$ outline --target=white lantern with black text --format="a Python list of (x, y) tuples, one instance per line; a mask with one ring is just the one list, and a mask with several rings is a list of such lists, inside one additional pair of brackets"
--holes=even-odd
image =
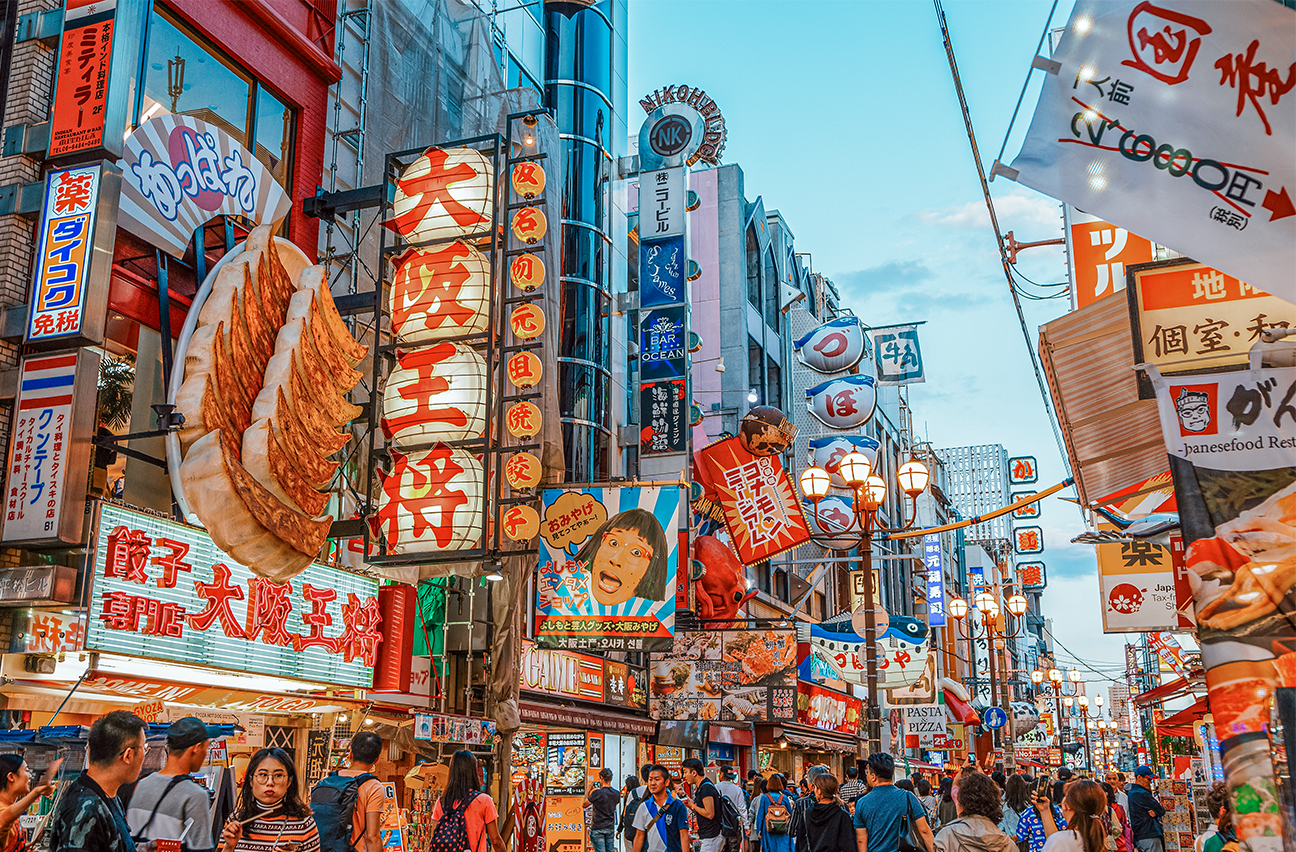
[(384, 477), (375, 520), (379, 534), (385, 539), (389, 551), (399, 553), (471, 550), (480, 543), (482, 532), (483, 469), (480, 460), (470, 452), (440, 444), (429, 450), (408, 454), (393, 452), (394, 464), (390, 474)]
[(485, 362), (477, 352), (465, 345), (443, 342), (426, 348), (398, 353), (397, 367), (390, 374), (383, 392), (382, 431), (395, 446), (402, 447), (425, 445), (439, 441), (453, 442), (480, 437), (485, 430), (487, 372)]
[(494, 196), (494, 168), (489, 158), (482, 152), (468, 148), (430, 149), (403, 170), (396, 182), (397, 190), (386, 225), (411, 243), (458, 237), (491, 230)]

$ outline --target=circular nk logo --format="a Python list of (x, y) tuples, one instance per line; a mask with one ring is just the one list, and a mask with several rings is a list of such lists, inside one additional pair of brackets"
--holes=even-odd
[(684, 117), (677, 115), (666, 115), (654, 124), (650, 130), (649, 141), (650, 146), (654, 152), (663, 157), (673, 156), (684, 151), (691, 140), (693, 134), (691, 123)]

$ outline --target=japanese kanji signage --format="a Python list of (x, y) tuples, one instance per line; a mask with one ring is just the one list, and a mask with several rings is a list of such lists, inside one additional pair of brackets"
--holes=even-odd
[[(800, 642), (808, 654), (800, 661), (802, 679), (809, 677), (818, 662), (824, 664), (837, 678), (860, 684), (867, 684), (864, 609), (858, 608), (850, 613), (842, 613), (821, 624), (802, 624), (798, 626)], [(905, 616), (892, 616), (881, 613), (878, 621), (875, 653), (878, 661), (879, 688), (886, 690), (898, 690), (918, 685), (928, 671), (927, 663), (930, 655), (929, 626), (921, 619)]]
[(673, 379), (684, 378), (687, 371), (687, 332), (685, 318), (687, 307), (680, 305), (640, 312), (640, 375), (642, 380)]
[[(1031, 503), (1027, 504), (1016, 510), (1012, 514), (1012, 519), (1032, 519), (1040, 517), (1041, 512), (1039, 500)], [(1035, 492), (1014, 492), (1010, 498), (1010, 502), (1015, 503), (1026, 498), (1034, 496)]]
[(818, 326), (793, 343), (799, 361), (816, 372), (832, 375), (855, 367), (868, 351), (868, 343), (863, 324), (858, 318), (851, 316), (835, 318)]
[(678, 558), (681, 497), (678, 487), (615, 487), (544, 490), (543, 501), (536, 606), (535, 639), (545, 647), (570, 649), (649, 650), (668, 644), (674, 631), (675, 587)]
[(862, 701), (858, 698), (803, 681), (797, 681), (798, 704), (797, 720), (800, 724), (832, 732), (855, 735), (859, 732), (862, 715)]
[(805, 390), (805, 404), (813, 416), (828, 427), (841, 430), (854, 429), (869, 422), (876, 408), (876, 380), (873, 376), (853, 375), (843, 375)]
[(265, 166), (247, 148), (216, 125), (187, 116), (167, 114), (151, 119), (137, 127), (128, 139), (122, 161), (124, 180), (121, 199), (121, 226), (179, 259), (183, 255), (197, 228), (212, 218), (223, 214), (244, 217), (258, 224), (276, 223), (288, 213), (292, 199)]
[(1034, 554), (1042, 552), (1044, 548), (1042, 529), (1036, 526), (1018, 527), (1013, 530), (1014, 542), (1014, 552), (1018, 554)]
[(877, 353), (877, 373), (878, 383), (884, 385), (904, 385), (925, 382), (924, 369), (919, 341), (917, 324), (872, 329), (873, 342)]
[(640, 177), (640, 204), (639, 235), (641, 243), (661, 238), (684, 235), (685, 211), (687, 202), (686, 169), (678, 167), (642, 173)]
[[(1282, 299), (1231, 276), (1192, 261), (1174, 260), (1131, 270), (1129, 294), (1135, 363), (1155, 364), (1165, 373), (1199, 371), (1246, 363), (1248, 350), (1257, 342), (1262, 331), (1272, 328), (1287, 328), (1296, 322), (1296, 305), (1289, 299)], [(1141, 398), (1152, 398), (1152, 388), (1145, 378), (1140, 381)], [(1293, 285), (1289, 280), (1285, 286), (1288, 293)]]
[(77, 352), (27, 357), (21, 362), (10, 443), (6, 503), (1, 541), (37, 544), (74, 543), (81, 542), (85, 515), (86, 477), (90, 465), (91, 439), (95, 426), (95, 398), (100, 356), (96, 350), (82, 349)]
[(927, 573), (927, 590), (928, 622), (929, 626), (944, 626), (946, 622), (943, 578), (943, 553), (941, 535), (937, 533), (923, 536), (923, 558)]
[(642, 454), (674, 453), (687, 452), (688, 423), (687, 379), (680, 378), (640, 384), (641, 417), (642, 421), (640, 441)]
[(1038, 469), (1037, 460), (1033, 457), (1013, 457), (1008, 459), (1008, 468), (1010, 484), (1014, 485), (1034, 483), (1038, 481)]
[(1155, 248), (1151, 241), (1076, 209), (1070, 205), (1064, 205), (1067, 228), (1067, 239), (1073, 308), (1082, 308), (1102, 297), (1124, 289), (1126, 285), (1126, 269), (1133, 264), (1155, 261)]
[(640, 385), (641, 452), (645, 454), (678, 453), (688, 451), (688, 401), (687, 306), (683, 304), (643, 311), (640, 315)]
[(721, 630), (707, 629), (677, 634), (668, 653), (652, 654), (649, 672), (649, 712), (653, 719), (752, 722), (796, 721), (798, 716), (797, 661), (797, 633), (785, 629)]
[(117, 155), (121, 152), (121, 129), (127, 125), (127, 110), (131, 107), (138, 80), (139, 42), (145, 19), (152, 4), (134, 0), (69, 0), (65, 5), (51, 115), (48, 158), (56, 159), (78, 154)]
[(27, 343), (55, 343), (102, 342), (115, 231), (117, 224), (117, 199), (122, 175), (115, 166), (106, 162), (53, 171), (46, 175), (44, 199), (38, 235), (35, 280), (28, 314)]
[(809, 540), (810, 533), (793, 488), (777, 456), (755, 456), (743, 447), (737, 436), (710, 445), (696, 455), (694, 475), (703, 484), (704, 492), (720, 505), (736, 552), (744, 565), (756, 564)]
[(313, 563), (287, 583), (275, 583), (258, 576), (217, 549), (203, 530), (107, 504), (101, 506), (93, 537), (93, 587), (90, 593), (85, 649), (347, 686), (369, 687), (382, 638), (376, 579)]
[(1184, 580), (1182, 592), (1176, 592), (1175, 573), (1182, 573), (1182, 545), (1176, 551), (1149, 541), (1133, 540), (1097, 545), (1100, 593), (1102, 597), (1104, 632), (1108, 633), (1190, 629), (1193, 625), (1191, 609), (1191, 592)]
[(1296, 11), (1269, 0), (1122, 2), (1078, 1), (1054, 55), (1057, 69), (1047, 74), (1027, 137), (1011, 169), (996, 168), (1001, 174), (1275, 294), (1291, 295), (1291, 270), (1296, 268), (1296, 159), (1291, 156), (1290, 140), (1296, 117), (1290, 64), (1296, 49)]
[(1038, 591), (1044, 589), (1047, 583), (1046, 563), (1039, 561), (1031, 561), (1027, 562), (1017, 562), (1017, 568), (1024, 591)]

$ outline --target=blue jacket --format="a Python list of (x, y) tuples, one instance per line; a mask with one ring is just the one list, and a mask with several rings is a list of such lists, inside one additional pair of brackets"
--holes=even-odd
[[(1129, 803), (1128, 810), (1134, 841), (1163, 837), (1162, 817), (1166, 810), (1151, 792), (1137, 783), (1130, 788), (1128, 795)], [(1150, 816), (1149, 811), (1153, 812), (1156, 816)]]

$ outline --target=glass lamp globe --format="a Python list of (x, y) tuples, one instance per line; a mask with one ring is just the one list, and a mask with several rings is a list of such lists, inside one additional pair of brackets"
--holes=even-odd
[(990, 591), (982, 591), (974, 596), (974, 602), (977, 609), (983, 612), (989, 611), (995, 605), (995, 597)]
[(867, 456), (858, 451), (853, 451), (844, 455), (839, 463), (839, 474), (849, 487), (857, 488), (868, 480), (871, 472), (872, 466)]
[(1007, 602), (1007, 610), (1016, 616), (1022, 616), (1026, 611), (1028, 607), (1027, 600), (1024, 595), (1018, 594), (1011, 595)]
[(1047, 675), (1049, 680), (1054, 683), (1060, 683), (1062, 680), (1062, 674), (1057, 668), (1049, 668)]
[(954, 618), (961, 619), (966, 616), (968, 609), (968, 605), (967, 601), (959, 597), (955, 597), (949, 603), (948, 610), (950, 615)]
[(887, 488), (885, 481), (880, 476), (869, 476), (863, 487), (863, 495), (865, 506), (869, 508), (875, 508), (881, 505), (885, 501)]
[(902, 491), (914, 499), (926, 489), (930, 479), (930, 475), (925, 465), (915, 459), (901, 465), (897, 473), (897, 481)]
[(812, 466), (803, 471), (799, 479), (800, 488), (804, 497), (812, 502), (816, 502), (823, 498), (828, 492), (830, 484), (830, 478), (828, 472), (819, 466)]
[(1082, 675), (1078, 670), (1073, 668), (1070, 672), (1068, 676), (1069, 680), (1073, 683), (1079, 684), (1082, 680)]
[(1045, 678), (1045, 674), (1042, 670), (1036, 669), (1031, 672), (1031, 681), (1037, 685), (1041, 684)]

